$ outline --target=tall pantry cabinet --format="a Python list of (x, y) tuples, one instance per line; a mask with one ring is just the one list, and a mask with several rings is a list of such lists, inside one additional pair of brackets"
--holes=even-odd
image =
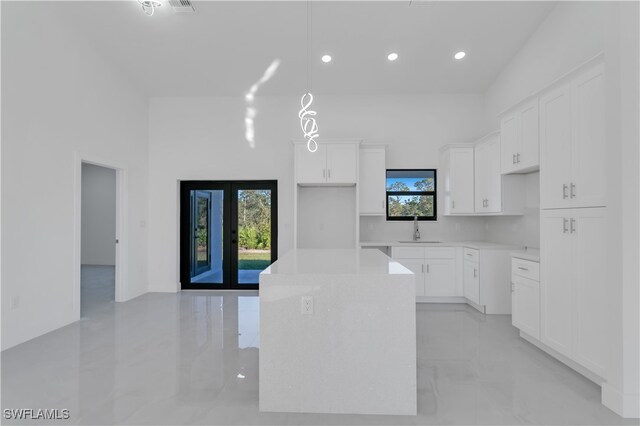
[(540, 339), (544, 344), (601, 377), (605, 375), (607, 341), (606, 278), (606, 213), (605, 126), (604, 69), (602, 63), (591, 64), (542, 92), (539, 97), (540, 133), (541, 245), (540, 249), (541, 287), (541, 324)]

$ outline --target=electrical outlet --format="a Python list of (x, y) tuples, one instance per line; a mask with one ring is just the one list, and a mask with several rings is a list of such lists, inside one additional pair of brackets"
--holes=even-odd
[(301, 299), (301, 313), (305, 315), (309, 315), (313, 314), (314, 310), (313, 296), (302, 296)]
[(10, 299), (10, 309), (13, 310), (17, 309), (19, 307), (19, 303), (20, 301), (19, 296), (11, 296)]

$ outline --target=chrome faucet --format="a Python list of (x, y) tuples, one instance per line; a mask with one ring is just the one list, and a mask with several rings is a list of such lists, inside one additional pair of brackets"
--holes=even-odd
[(414, 225), (413, 240), (416, 241), (420, 240), (421, 236), (420, 234), (418, 220), (418, 215), (414, 216)]

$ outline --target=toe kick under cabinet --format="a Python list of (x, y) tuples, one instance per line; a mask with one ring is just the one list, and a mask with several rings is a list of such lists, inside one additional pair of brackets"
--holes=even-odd
[(486, 314), (511, 314), (510, 257), (508, 250), (502, 249), (478, 249), (465, 247), (463, 251), (463, 294), (471, 306)]

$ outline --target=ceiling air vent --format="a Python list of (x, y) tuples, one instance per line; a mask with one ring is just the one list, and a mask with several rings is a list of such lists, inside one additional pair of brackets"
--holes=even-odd
[(192, 14), (197, 13), (191, 1), (189, 0), (169, 0), (169, 3), (175, 13), (180, 14)]

